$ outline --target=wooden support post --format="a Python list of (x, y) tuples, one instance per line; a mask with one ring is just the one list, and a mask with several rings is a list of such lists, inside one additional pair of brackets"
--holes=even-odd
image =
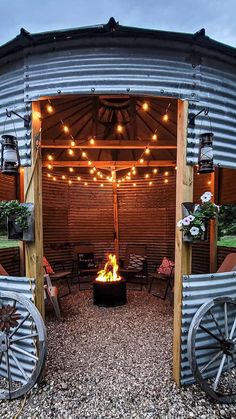
[[(173, 344), (173, 377), (178, 386), (180, 383), (180, 372), (181, 350), (181, 332), (182, 310), (182, 275), (191, 273), (191, 257), (192, 253), (191, 244), (182, 241), (182, 233), (179, 228), (176, 227), (175, 244), (175, 273), (174, 296), (174, 321)], [(193, 167), (186, 164), (187, 131), (188, 115), (188, 103), (178, 99), (177, 132), (177, 163), (176, 186), (176, 222), (182, 218), (182, 211), (181, 204), (184, 202), (193, 202)]]
[(114, 218), (114, 242), (115, 254), (118, 262), (119, 260), (119, 229), (118, 210), (118, 206), (117, 191), (116, 176), (116, 172), (113, 168), (113, 173), (112, 171), (114, 181), (113, 184), (113, 200)]
[[(210, 221), (210, 266), (209, 268), (211, 273), (213, 273), (217, 271), (217, 250), (218, 228), (218, 220), (216, 219)], [(212, 199), (216, 204), (218, 204), (219, 198), (219, 171), (216, 167), (216, 171), (211, 174), (211, 192), (213, 196)]]
[(25, 246), (25, 254), (26, 276), (29, 277), (35, 278), (36, 288), (35, 296), (36, 298), (36, 305), (43, 317), (44, 317), (44, 280), (42, 259), (43, 257), (43, 238), (42, 215), (42, 161), (40, 148), (39, 147), (41, 139), (41, 131), (40, 106), (40, 102), (32, 102), (32, 148), (31, 152), (32, 158), (32, 163), (31, 167), (25, 169), (25, 202), (30, 202), (34, 204), (35, 208), (35, 241), (26, 243)]
[[(20, 202), (24, 202), (24, 168), (20, 168), (19, 177), (18, 175), (17, 184), (17, 198)], [(20, 275), (23, 276), (25, 275), (25, 246), (23, 241), (20, 241), (19, 247), (20, 257)]]

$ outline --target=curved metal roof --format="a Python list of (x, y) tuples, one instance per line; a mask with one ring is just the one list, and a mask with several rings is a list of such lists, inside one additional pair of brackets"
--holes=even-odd
[(22, 28), (19, 35), (0, 47), (0, 58), (5, 57), (10, 54), (13, 54), (28, 47), (50, 44), (60, 41), (74, 40), (82, 38), (106, 38), (107, 40), (117, 38), (129, 37), (142, 38), (171, 41), (176, 41), (186, 43), (190, 43), (192, 48), (194, 46), (199, 46), (219, 52), (231, 57), (236, 58), (236, 48), (227, 45), (214, 40), (205, 35), (205, 29), (202, 29), (193, 34), (147, 29), (120, 25), (112, 16), (107, 24), (98, 25), (71, 29), (58, 30), (33, 34)]

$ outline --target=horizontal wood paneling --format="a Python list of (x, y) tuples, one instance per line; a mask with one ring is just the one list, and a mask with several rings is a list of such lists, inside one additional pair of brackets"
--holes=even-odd
[(220, 183), (219, 190), (220, 188), (219, 198), (220, 204), (236, 204), (236, 170), (230, 169), (221, 169), (220, 172)]
[(222, 246), (217, 248), (217, 267), (219, 268), (222, 263), (227, 255), (231, 253), (236, 253), (236, 248), (228, 247), (224, 247)]
[(13, 248), (0, 249), (0, 263), (8, 273), (9, 275), (14, 276), (20, 276), (20, 256), (19, 247), (11, 247)]
[(7, 176), (0, 173), (0, 200), (12, 200), (16, 199), (16, 177), (14, 176)]

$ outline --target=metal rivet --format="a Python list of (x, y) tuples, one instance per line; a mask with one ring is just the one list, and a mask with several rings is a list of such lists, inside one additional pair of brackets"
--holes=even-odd
[(57, 93), (60, 94), (61, 94), (61, 90), (57, 90)]
[(95, 88), (91, 88), (91, 92), (95, 92)]

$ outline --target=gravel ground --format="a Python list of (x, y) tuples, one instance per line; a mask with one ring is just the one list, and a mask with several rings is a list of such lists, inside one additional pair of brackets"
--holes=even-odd
[[(115, 308), (102, 308), (93, 305), (91, 291), (80, 292), (74, 284), (72, 295), (62, 299), (62, 308), (65, 319), (63, 323), (58, 322), (53, 315), (47, 319), (48, 341), (48, 359), (45, 380), (27, 398), (21, 413), (16, 417), (24, 419), (82, 419), (86, 418), (93, 419), (154, 419), (161, 418), (176, 419), (195, 418), (202, 419), (225, 418), (236, 418), (236, 406), (222, 405), (209, 401), (196, 385), (178, 389), (172, 380), (171, 374), (172, 354), (172, 309), (168, 301), (159, 300), (144, 291), (128, 291), (128, 305)], [(13, 419), (22, 406), (22, 400), (0, 403), (0, 419)]]

